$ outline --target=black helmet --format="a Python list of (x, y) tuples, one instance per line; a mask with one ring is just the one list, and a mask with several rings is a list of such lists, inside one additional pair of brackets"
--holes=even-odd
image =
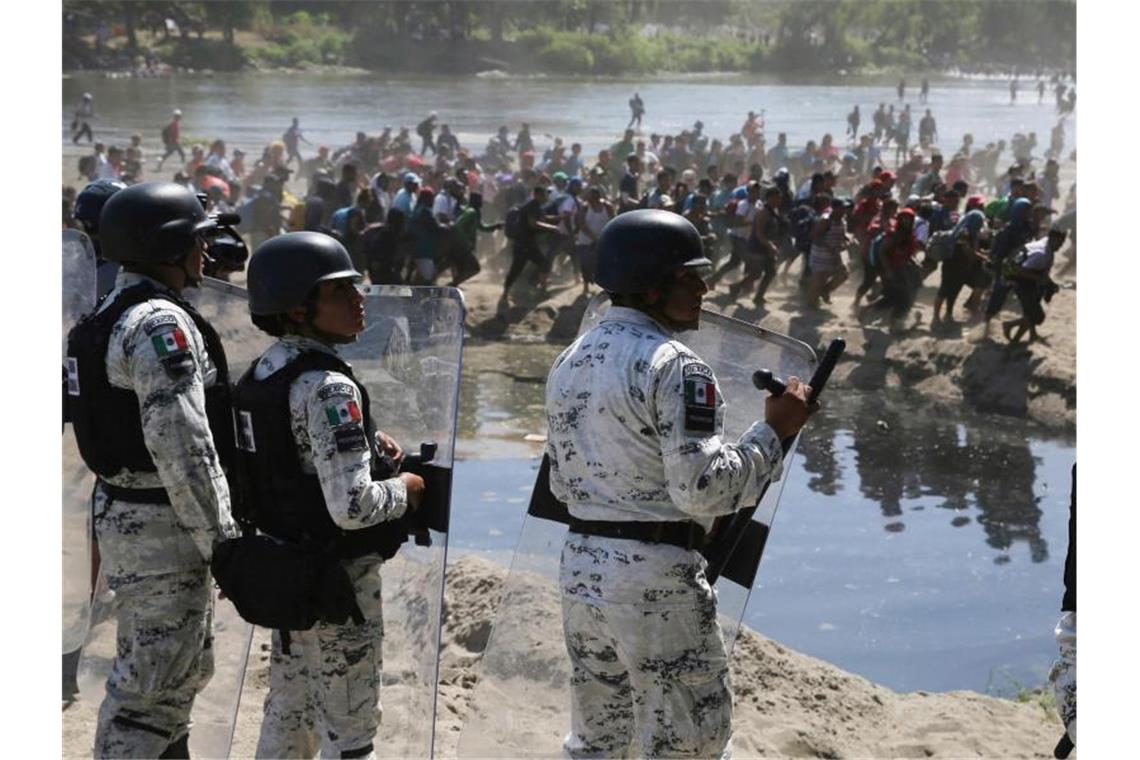
[(348, 277), (361, 278), (362, 274), (355, 270), (349, 254), (343, 245), (333, 237), (319, 232), (302, 231), (283, 234), (265, 241), (254, 252), (249, 262), (247, 281), (250, 313), (256, 316), (281, 314), (302, 305), (313, 287), (324, 281)]
[(100, 213), (109, 198), (119, 191), (128, 187), (125, 182), (113, 179), (99, 179), (87, 185), (77, 196), (74, 205), (73, 216), (90, 236), (98, 234)]
[(100, 213), (99, 229), (103, 257), (109, 261), (140, 263), (172, 263), (185, 256), (191, 249), (198, 234), (211, 231), (217, 226), (216, 220), (208, 219), (206, 212), (195, 193), (184, 186), (171, 182), (146, 182), (122, 189), (108, 199)]
[(705, 256), (700, 234), (690, 222), (680, 215), (663, 210), (643, 209), (620, 214), (605, 225), (597, 242), (596, 282), (605, 290), (613, 294), (627, 294), (642, 293), (658, 285), (667, 274), (680, 267), (712, 266), (712, 262)]

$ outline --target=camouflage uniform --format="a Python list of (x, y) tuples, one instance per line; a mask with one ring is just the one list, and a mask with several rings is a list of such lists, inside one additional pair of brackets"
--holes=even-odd
[[(382, 636), (380, 555), (368, 555), (342, 562), (352, 582), (365, 623), (339, 625), (319, 623), (311, 630), (290, 632), (290, 653), (284, 653), (279, 632), (273, 632), (270, 688), (264, 703), (264, 716), (256, 753), (257, 757), (313, 757), (321, 746), (320, 728), (338, 753), (365, 750), (352, 756), (366, 757), (381, 720), (380, 681)], [(370, 476), (370, 450), (339, 450), (335, 432), (344, 425), (332, 425), (326, 412), (331, 405), (362, 401), (357, 388), (344, 374), (326, 371), (311, 371), (300, 374), (289, 390), (289, 405), (294, 438), (305, 472), (317, 474), (331, 518), (340, 528), (348, 530), (365, 528), (403, 516), (407, 506), (405, 485), (397, 478), (375, 483)], [(258, 361), (254, 379), (265, 379), (305, 351), (315, 350), (334, 353), (325, 343), (289, 335), (271, 346)]]
[[(138, 396), (145, 442), (157, 468), (157, 473), (123, 471), (105, 479), (113, 486), (135, 489), (165, 488), (171, 504), (130, 503), (111, 498), (100, 485), (95, 494), (94, 521), (103, 572), (116, 597), (117, 652), (100, 709), (94, 747), (95, 757), (156, 757), (188, 731), (192, 702), (212, 676), (212, 591), (208, 565), (214, 541), (238, 535), (230, 513), (230, 496), (206, 417), (204, 389), (217, 381), (217, 369), (207, 355), (204, 340), (186, 311), (167, 300), (152, 299), (127, 309), (114, 325), (105, 361), (110, 385), (132, 391)], [(121, 290), (148, 279), (141, 275), (122, 271), (105, 309)], [(181, 332), (186, 346), (162, 353), (155, 338)]]
[[(612, 307), (598, 326), (580, 338), (557, 358), (548, 379), (546, 395), (552, 491), (577, 519), (599, 521), (696, 521), (708, 529), (716, 517), (756, 503), (766, 482), (782, 473), (782, 449), (773, 429), (758, 421), (735, 444), (723, 442), (724, 401), (710, 368), (646, 314), (630, 308)], [(572, 727), (562, 746), (570, 757), (659, 756), (713, 757), (729, 754), (732, 708), (726, 655), (716, 615), (716, 594), (705, 578), (705, 559), (694, 549), (570, 532), (562, 551), (561, 574), (564, 631), (572, 665)]]

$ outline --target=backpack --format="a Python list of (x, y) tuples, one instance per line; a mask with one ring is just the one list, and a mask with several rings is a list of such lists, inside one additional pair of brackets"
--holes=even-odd
[(508, 209), (504, 218), (504, 233), (509, 240), (516, 240), (521, 236), (523, 220), (522, 221), (521, 204), (515, 204)]
[(951, 230), (944, 230), (933, 233), (930, 237), (926, 249), (926, 259), (936, 262), (942, 262), (951, 258), (954, 251), (954, 241)]
[(810, 252), (812, 227), (819, 216), (809, 204), (802, 204), (791, 211), (788, 216), (790, 222), (795, 248), (798, 252), (806, 253)]
[(162, 129), (161, 136), (164, 145), (169, 145), (173, 143), (173, 131), (172, 124), (169, 124)]

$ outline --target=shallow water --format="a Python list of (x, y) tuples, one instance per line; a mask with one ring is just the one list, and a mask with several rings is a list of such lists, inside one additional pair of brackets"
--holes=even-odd
[[(434, 109), (466, 145), (480, 153), (501, 124), (508, 124), (512, 138), (521, 121), (530, 121), (537, 148), (551, 144), (545, 133), (582, 143), (587, 158), (613, 143), (629, 121), (628, 99), (636, 89), (648, 108), (640, 132), (676, 133), (701, 119), (706, 134), (723, 139), (741, 128), (747, 110), (764, 111), (770, 145), (779, 131), (787, 132), (790, 146), (797, 148), (829, 131), (842, 146), (847, 114), (857, 102), (862, 114), (862, 131), (870, 130), (872, 113), (880, 102), (899, 107), (894, 82), (835, 77), (792, 83), (754, 77), (686, 77), (648, 81), (538, 78), (491, 79), (474, 77), (386, 80), (378, 74), (354, 75), (299, 72), (111, 80), (90, 72), (71, 75), (62, 82), (64, 134), (82, 92), (92, 92), (98, 115), (93, 125), (97, 140), (125, 146), (131, 133), (141, 132), (148, 151), (148, 170), (153, 168), (160, 146), (159, 133), (176, 106), (184, 110), (183, 135), (204, 140), (220, 137), (256, 158), (269, 140), (279, 138), (295, 115), (312, 146), (300, 145), (305, 158), (315, 153), (318, 143), (336, 147), (352, 142), (356, 131), (378, 132), (386, 125), (412, 127)], [(1017, 104), (1009, 104), (1008, 80), (945, 79), (932, 81), (929, 103), (919, 104), (917, 82), (911, 84), (906, 95), (913, 111), (912, 138), (916, 139), (918, 118), (929, 107), (938, 122), (940, 147), (953, 152), (966, 132), (973, 133), (976, 148), (1019, 132), (1037, 132), (1040, 154), (1048, 147), (1050, 130), (1058, 120), (1050, 91), (1039, 106), (1032, 81), (1023, 78)], [(65, 139), (65, 177), (86, 147), (74, 147)], [(1075, 116), (1066, 120), (1066, 149), (1076, 146)]]
[[(1006, 694), (1043, 682), (1055, 651), (1051, 631), (1058, 615), (1067, 538), (1069, 471), (1075, 456), (1075, 441), (1016, 419), (981, 415), (896, 392), (885, 396), (853, 392), (833, 395), (802, 437), (745, 620), (750, 626), (792, 647), (899, 690), (971, 689)], [(470, 346), (458, 448), (450, 551), (455, 555), (473, 551), (508, 565), (525, 514), (542, 444), (522, 441), (523, 434), (542, 431), (542, 384), (510, 379), (505, 372), (527, 378), (543, 378), (556, 347)]]

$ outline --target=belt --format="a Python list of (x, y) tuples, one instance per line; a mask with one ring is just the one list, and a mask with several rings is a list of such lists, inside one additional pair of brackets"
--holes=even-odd
[(657, 522), (647, 521), (588, 521), (571, 518), (569, 528), (571, 532), (587, 535), (636, 540), (648, 543), (668, 544), (691, 550), (703, 546), (707, 532), (700, 524), (690, 521)]
[(100, 478), (98, 482), (101, 488), (114, 500), (132, 503), (157, 504), (170, 504), (169, 495), (164, 488), (139, 489), (116, 486)]

